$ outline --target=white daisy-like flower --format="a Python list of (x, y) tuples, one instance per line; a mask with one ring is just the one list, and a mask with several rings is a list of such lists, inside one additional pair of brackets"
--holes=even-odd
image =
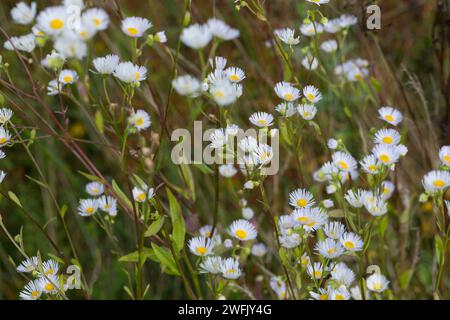
[(382, 130), (378, 130), (375, 134), (375, 143), (382, 144), (392, 145), (396, 145), (400, 143), (401, 137), (397, 130), (391, 129), (380, 129)]
[(350, 294), (345, 286), (340, 286), (339, 288), (331, 291), (330, 296), (330, 300), (349, 300), (351, 296), (350, 295)]
[(440, 148), (439, 154), (439, 158), (444, 165), (449, 166), (450, 166), (450, 146), (444, 146)]
[(253, 152), (253, 156), (257, 163), (261, 165), (265, 165), (271, 162), (273, 158), (273, 151), (272, 147), (266, 144), (262, 143), (263, 144), (259, 144), (255, 151)]
[(318, 292), (316, 292), (310, 291), (309, 293), (312, 299), (315, 300), (321, 300), (326, 301), (324, 300), (329, 300), (330, 296), (329, 293), (331, 290), (331, 288), (329, 286), (327, 289), (321, 288), (318, 289)]
[(355, 208), (359, 208), (363, 207), (364, 203), (364, 194), (365, 196), (364, 190), (359, 189), (355, 191), (349, 189), (344, 197), (347, 202), (353, 207)]
[(316, 244), (315, 249), (321, 256), (326, 258), (329, 259), (333, 259), (337, 258), (343, 254), (344, 250), (340, 243), (337, 241), (333, 239), (328, 238), (323, 241), (320, 241)]
[(119, 64), (120, 59), (119, 56), (112, 54), (102, 57), (95, 58), (93, 61), (93, 64), (95, 68), (98, 73), (106, 75), (107, 74), (112, 74)]
[(238, 83), (245, 79), (245, 73), (242, 69), (235, 67), (230, 67), (224, 70), (224, 71), (229, 81), (236, 83)]
[(248, 207), (244, 207), (243, 209), (242, 207), (242, 214), (243, 218), (247, 220), (251, 220), (254, 216), (254, 212), (252, 208)]
[[(7, 173), (2, 170), (0, 170), (0, 183), (2, 183), (5, 178), (7, 174)], [(4, 158), (5, 156), (4, 152), (1, 151), (0, 153), (0, 157)]]
[(394, 126), (396, 126), (403, 120), (403, 116), (401, 112), (391, 107), (383, 107), (378, 110), (379, 118), (385, 121)]
[(4, 145), (8, 144), (12, 137), (9, 132), (10, 131), (6, 130), (2, 125), (0, 128), (0, 147), (4, 146)]
[(387, 213), (387, 209), (388, 210), (386, 201), (381, 197), (377, 196), (373, 196), (372, 193), (367, 193), (366, 191), (366, 195), (364, 197), (364, 206), (371, 215), (377, 217), (377, 216), (381, 216)]
[(45, 67), (57, 71), (55, 70), (61, 69), (65, 62), (65, 57), (57, 51), (53, 50), (50, 54), (47, 54), (45, 58), (41, 61), (41, 64)]
[(223, 261), (221, 257), (217, 256), (207, 256), (200, 264), (200, 273), (206, 273), (217, 274), (222, 273), (222, 265)]
[(257, 149), (258, 145), (258, 142), (256, 138), (252, 136), (247, 136), (238, 141), (238, 146), (242, 151), (247, 152), (253, 152)]
[(292, 86), (292, 84), (288, 82), (280, 82), (278, 83), (277, 83), (274, 89), (278, 97), (288, 102), (292, 102), (297, 100), (299, 98), (300, 94), (300, 90)]
[(66, 9), (62, 6), (51, 6), (53, 7), (48, 7), (39, 13), (36, 20), (38, 28), (46, 34), (51, 35), (57, 35), (61, 33), (65, 29), (67, 21), (67, 14)]
[(47, 93), (49, 96), (53, 96), (59, 94), (61, 91), (63, 87), (63, 84), (57, 80), (55, 79), (49, 82), (47, 86)]
[(107, 29), (107, 28), (109, 24), (109, 17), (105, 10), (104, 10), (100, 8), (92, 8), (87, 10), (82, 14), (81, 19), (82, 23), (88, 28), (92, 30), (99, 31)]
[(378, 174), (380, 171), (380, 164), (375, 156), (376, 155), (371, 154), (369, 155), (364, 157), (363, 160), (360, 161), (360, 164), (362, 168), (366, 173), (371, 174)]
[(381, 197), (385, 200), (387, 200), (392, 197), (393, 192), (395, 191), (395, 187), (393, 183), (390, 181), (383, 181), (381, 185), (382, 188), (381, 193)]
[(65, 85), (66, 84), (73, 84), (78, 79), (78, 75), (76, 71), (67, 69), (65, 69), (61, 71), (59, 75), (59, 82)]
[(314, 264), (308, 264), (307, 268), (307, 272), (310, 277), (317, 280), (321, 279), (324, 274), (326, 270), (326, 268), (322, 263), (318, 262), (314, 262)]
[(223, 107), (231, 104), (235, 102), (242, 94), (242, 86), (239, 84), (233, 83), (227, 80), (223, 80), (221, 81), (217, 81), (210, 86), (209, 92), (214, 100), (218, 105)]
[(0, 124), (2, 124), (2, 125), (8, 122), (9, 122), (13, 115), (13, 111), (11, 109), (7, 108), (0, 108)]
[(304, 68), (310, 71), (316, 70), (318, 68), (319, 64), (318, 59), (317, 59), (313, 56), (310, 54), (308, 54), (302, 59), (301, 63)]
[(165, 31), (161, 31), (157, 32), (154, 36), (154, 41), (160, 43), (166, 43), (167, 41), (167, 37)]
[(81, 216), (91, 216), (97, 212), (98, 208), (98, 201), (95, 199), (81, 199), (79, 202), (78, 210), (78, 214)]
[(19, 272), (26, 273), (30, 273), (38, 270), (38, 260), (37, 256), (33, 256), (33, 257), (28, 258), (20, 263), (17, 267), (17, 271)]
[(128, 119), (128, 121), (138, 132), (146, 129), (150, 127), (151, 125), (151, 120), (150, 116), (146, 111), (142, 110), (138, 110), (134, 111), (134, 109)]
[(323, 24), (324, 30), (328, 33), (334, 34), (335, 33), (339, 32), (341, 29), (339, 22), (339, 18), (334, 18), (336, 19), (331, 19), (327, 21), (327, 22)]
[(220, 39), (225, 40), (232, 40), (238, 38), (240, 34), (239, 30), (233, 28), (228, 25), (223, 21), (219, 19), (215, 18), (212, 18), (207, 21), (207, 24), (212, 35)]
[(67, 7), (75, 6), (79, 7), (81, 11), (85, 6), (83, 0), (62, 0), (64, 7), (69, 8)]
[(263, 257), (268, 251), (267, 247), (265, 244), (261, 243), (257, 243), (253, 245), (251, 249), (251, 254), (258, 257)]
[(319, 7), (322, 4), (326, 4), (330, 2), (330, 0), (305, 0), (307, 1), (318, 5)]
[(364, 243), (363, 242), (361, 238), (361, 237), (354, 233), (350, 232), (346, 232), (341, 236), (340, 241), (340, 242), (344, 248), (348, 251), (353, 252), (361, 251), (363, 248)]
[(117, 215), (117, 201), (114, 197), (110, 196), (103, 195), (102, 197), (98, 198), (98, 203), (99, 209), (103, 211), (113, 217)]
[(28, 282), (28, 283), (20, 293), (19, 296), (22, 300), (35, 300), (39, 299), (42, 293), (41, 287), (38, 279), (35, 280), (32, 280)]
[(337, 41), (333, 39), (325, 41), (320, 45), (321, 50), (328, 53), (334, 52), (337, 50), (338, 46)]
[(257, 232), (255, 228), (251, 223), (246, 220), (242, 219), (233, 222), (230, 226), (228, 230), (228, 233), (233, 237), (241, 241), (246, 241), (255, 239), (257, 236)]
[(86, 192), (90, 195), (95, 197), (100, 195), (103, 194), (104, 190), (104, 186), (103, 184), (99, 182), (94, 181), (89, 183), (85, 186), (85, 188)]
[(295, 108), (293, 103), (290, 103), (282, 102), (275, 107), (275, 110), (281, 115), (285, 117), (290, 117), (297, 113), (297, 109)]
[(280, 235), (279, 240), (281, 246), (288, 249), (292, 249), (298, 247), (301, 243), (301, 238), (299, 234), (295, 233), (290, 233), (292, 234), (284, 234)]
[(249, 118), (249, 121), (256, 126), (261, 127), (268, 127), (273, 125), (273, 121), (274, 119), (272, 115), (268, 113), (264, 112), (255, 112), (257, 113), (253, 113)]
[(275, 292), (278, 298), (278, 299), (282, 300), (286, 298), (287, 298), (287, 289), (286, 284), (280, 277), (272, 276), (270, 280), (270, 285), (271, 289)]
[(434, 170), (429, 172), (423, 177), (422, 182), (422, 183), (424, 187), (427, 192), (435, 193), (447, 189), (450, 185), (450, 172), (446, 171), (438, 170)]
[(212, 255), (214, 247), (213, 242), (210, 238), (202, 237), (204, 236), (198, 236), (200, 237), (196, 237), (189, 240), (188, 245), (189, 248), (192, 253), (198, 256), (203, 256)]
[(314, 105), (310, 104), (300, 104), (299, 106), (298, 104), (297, 110), (301, 117), (305, 120), (309, 121), (313, 119), (317, 113), (317, 109)]
[(300, 209), (312, 207), (315, 203), (315, 201), (312, 193), (305, 189), (296, 189), (289, 194), (289, 204), (294, 207)]
[(207, 46), (211, 40), (213, 35), (208, 25), (194, 24), (182, 30), (180, 38), (183, 43), (187, 46), (194, 49), (201, 49)]
[(307, 85), (303, 90), (303, 94), (306, 99), (311, 103), (315, 103), (319, 102), (322, 98), (322, 95), (319, 90), (315, 87), (311, 85)]
[(219, 173), (224, 177), (229, 178), (233, 177), (238, 171), (234, 166), (233, 164), (222, 164), (224, 165), (220, 165), (218, 169), (219, 169)]
[(15, 23), (23, 25), (27, 25), (31, 23), (34, 19), (36, 15), (37, 9), (36, 3), (34, 2), (33, 2), (29, 5), (23, 2), (18, 2), (16, 6), (12, 8), (10, 13), (12, 18)]
[(153, 198), (155, 194), (154, 192), (154, 188), (150, 188), (146, 185), (145, 184), (141, 186), (135, 186), (132, 190), (133, 198), (136, 202), (140, 202), (140, 203), (144, 202), (149, 199)]
[(147, 69), (143, 66), (134, 65), (132, 62), (123, 62), (118, 65), (114, 71), (114, 76), (120, 80), (126, 83), (134, 83), (142, 81), (146, 79), (147, 75)]
[(315, 23), (311, 23), (303, 24), (300, 26), (300, 31), (303, 35), (311, 37), (317, 34), (319, 34), (323, 32), (323, 26), (319, 23), (313, 22)]
[(344, 285), (348, 287), (352, 284), (355, 279), (355, 275), (353, 271), (349, 268), (348, 268), (346, 264), (341, 262), (335, 266), (331, 272), (331, 276), (335, 283), (339, 285)]
[(327, 141), (327, 145), (329, 149), (333, 150), (337, 149), (339, 143), (338, 142), (336, 139), (330, 139)]
[(175, 78), (172, 82), (172, 84), (176, 92), (181, 95), (194, 97), (199, 95), (202, 91), (202, 87), (200, 81), (196, 78), (190, 75), (182, 75), (184, 76), (179, 76)]
[(384, 275), (377, 273), (370, 275), (366, 280), (366, 284), (368, 289), (374, 292), (380, 293), (386, 290), (388, 286), (389, 282)]
[(356, 16), (347, 14), (343, 14), (338, 18), (339, 20), (339, 24), (341, 28), (346, 28), (353, 25), (357, 24), (358, 20)]
[(313, 231), (318, 230), (324, 226), (328, 221), (328, 216), (326, 212), (320, 208), (309, 208), (305, 209), (298, 209), (294, 210), (293, 215), (294, 221), (299, 224), (302, 225), (305, 230), (309, 232)]
[(35, 49), (36, 45), (35, 36), (31, 33), (26, 35), (17, 37), (12, 37), (4, 43), (4, 48), (11, 51), (17, 50), (20, 51), (31, 52)]
[(227, 141), (228, 141), (228, 137), (224, 129), (214, 129), (209, 138), (209, 140), (211, 143), (209, 146), (214, 149), (218, 149), (221, 148), (226, 145)]
[(41, 288), (42, 292), (49, 294), (54, 294), (58, 292), (60, 287), (60, 280), (59, 276), (55, 275), (49, 275), (49, 276), (38, 278), (39, 286)]
[(288, 45), (296, 45), (300, 42), (300, 38), (299, 37), (295, 37), (295, 29), (285, 28), (283, 29), (278, 29), (274, 31), (274, 34), (283, 42)]
[(71, 38), (67, 37), (58, 37), (55, 41), (54, 45), (54, 49), (60, 53), (66, 58), (75, 58), (80, 60), (86, 57), (88, 49), (86, 44), (84, 41)]
[(58, 273), (59, 269), (59, 263), (56, 261), (52, 259), (50, 259), (44, 262), (43, 262), (42, 266), (43, 274), (46, 276), (56, 275)]
[(139, 17), (129, 17), (122, 20), (121, 24), (121, 28), (124, 33), (129, 36), (134, 38), (143, 36), (143, 35), (146, 31), (152, 27), (152, 24), (148, 19)]
[(342, 223), (337, 221), (332, 221), (334, 222), (328, 222), (323, 228), (324, 231), (327, 237), (337, 240), (341, 238), (342, 235), (346, 232), (346, 228), (345, 227)]
[(345, 172), (349, 172), (353, 171), (357, 169), (357, 162), (351, 155), (346, 152), (340, 151), (333, 153), (332, 158), (333, 162), (341, 171)]
[(377, 158), (378, 161), (384, 165), (388, 166), (398, 161), (400, 156), (396, 147), (391, 145), (381, 144), (375, 146), (372, 150), (373, 155)]
[(241, 274), (241, 270), (239, 266), (239, 261), (233, 258), (226, 258), (228, 259), (222, 261), (221, 268), (222, 276), (227, 279), (235, 279), (239, 278)]
[(329, 199), (325, 199), (322, 201), (322, 205), (326, 208), (331, 208), (335, 205), (334, 204), (333, 200)]

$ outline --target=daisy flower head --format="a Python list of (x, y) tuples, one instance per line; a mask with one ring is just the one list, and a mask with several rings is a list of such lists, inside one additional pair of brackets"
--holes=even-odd
[(56, 275), (58, 273), (59, 269), (59, 263), (56, 261), (52, 259), (46, 261), (42, 263), (43, 274), (46, 276)]
[(214, 100), (220, 107), (224, 107), (233, 104), (242, 94), (242, 85), (233, 83), (227, 80), (220, 80), (222, 81), (217, 81), (210, 86), (209, 92)]
[(54, 50), (49, 54), (47, 54), (45, 58), (41, 61), (41, 63), (44, 67), (49, 68), (55, 71), (61, 69), (65, 62), (65, 57), (60, 53)]
[(123, 82), (128, 83), (137, 83), (146, 79), (147, 75), (147, 69), (143, 66), (134, 65), (132, 62), (123, 62), (118, 65), (114, 71), (114, 76)]
[(236, 83), (238, 83), (245, 79), (246, 78), (245, 73), (241, 68), (234, 67), (230, 67), (224, 70), (224, 71), (229, 81)]
[(151, 126), (151, 120), (150, 116), (146, 111), (142, 110), (138, 110), (134, 111), (134, 109), (128, 119), (128, 122), (139, 132), (148, 128)]
[(254, 216), (254, 212), (252, 208), (248, 207), (244, 207), (243, 209), (242, 207), (242, 214), (243, 218), (247, 220), (251, 220)]
[(386, 290), (388, 287), (389, 282), (384, 275), (377, 273), (370, 275), (366, 280), (366, 284), (368, 289), (374, 292), (380, 293)]
[(265, 165), (271, 162), (273, 158), (274, 153), (272, 147), (266, 144), (262, 143), (258, 145), (258, 146), (252, 155), (253, 157), (259, 165)]
[(29, 34), (17, 37), (10, 37), (9, 40), (5, 41), (4, 44), (4, 48), (10, 51), (18, 50), (19, 51), (31, 52), (35, 49), (36, 45), (36, 40), (35, 36), (31, 33)]
[(353, 207), (356, 208), (360, 208), (364, 206), (364, 196), (365, 194), (363, 190), (359, 189), (357, 191), (349, 190), (347, 192), (345, 196), (344, 197), (347, 202)]
[(316, 70), (318, 68), (319, 64), (318, 59), (317, 59), (313, 56), (311, 54), (307, 54), (302, 60), (301, 63), (304, 68), (310, 71)]
[(298, 209), (294, 210), (293, 214), (294, 220), (298, 223), (303, 226), (304, 229), (308, 232), (318, 230), (324, 226), (328, 221), (328, 215), (323, 209), (319, 208), (309, 208), (307, 209)]
[(105, 75), (112, 74), (119, 64), (120, 59), (119, 56), (112, 54), (103, 57), (99, 57), (94, 59), (93, 62), (94, 67), (98, 73)]
[(315, 103), (319, 102), (322, 98), (322, 96), (319, 90), (315, 87), (311, 85), (307, 85), (303, 90), (303, 94), (306, 99), (311, 103)]
[(322, 201), (322, 205), (326, 208), (331, 208), (335, 205), (334, 204), (333, 200), (329, 199), (325, 199)]
[(330, 300), (349, 300), (351, 296), (350, 295), (350, 294), (345, 286), (341, 286), (337, 289), (333, 290), (332, 291), (330, 295)]
[(391, 129), (380, 129), (382, 130), (378, 130), (375, 134), (375, 143), (379, 144), (396, 145), (400, 143), (401, 137), (397, 130)]
[(294, 106), (293, 103), (290, 103), (282, 102), (275, 107), (275, 110), (282, 116), (287, 118), (293, 116), (295, 113), (296, 115), (297, 110)]
[(114, 197), (110, 196), (103, 195), (102, 197), (98, 198), (98, 205), (101, 210), (107, 213), (112, 217), (117, 215), (117, 201)]
[(316, 292), (310, 291), (309, 293), (312, 299), (315, 300), (329, 300), (330, 294), (329, 296), (329, 291), (332, 289), (328, 287), (327, 289), (321, 288), (318, 289), (318, 292)]
[(444, 165), (450, 167), (450, 146), (444, 146), (440, 148), (439, 154), (439, 158)]
[(349, 154), (345, 152), (341, 151), (340, 151), (333, 153), (332, 158), (333, 162), (341, 171), (345, 172), (349, 172), (353, 171), (357, 169), (357, 163), (355, 159)]
[(347, 14), (343, 14), (338, 18), (339, 24), (341, 28), (346, 28), (353, 25), (357, 24), (358, 20), (356, 16)]
[(330, 0), (305, 0), (311, 3), (317, 4), (319, 6), (322, 4), (326, 4), (330, 2)]
[(0, 147), (4, 146), (4, 145), (8, 144), (12, 137), (9, 132), (10, 131), (6, 130), (3, 126), (0, 126)]
[(165, 31), (161, 31), (157, 32), (154, 36), (154, 41), (160, 43), (166, 43), (167, 41), (167, 37)]
[(135, 186), (132, 190), (133, 198), (135, 201), (140, 203), (144, 202), (149, 199), (153, 198), (155, 194), (154, 192), (154, 188), (150, 188), (145, 184), (144, 184), (140, 186)]
[(7, 108), (0, 108), (0, 124), (2, 125), (6, 123), (11, 119), (13, 115), (13, 111), (11, 109)]
[(104, 186), (102, 183), (94, 181), (87, 184), (85, 187), (86, 192), (90, 195), (95, 197), (100, 195), (103, 194), (104, 190)]
[(294, 207), (299, 209), (308, 208), (312, 207), (315, 203), (315, 201), (312, 193), (305, 189), (296, 189), (289, 194), (289, 204)]
[(31, 23), (34, 19), (36, 15), (37, 7), (35, 2), (33, 2), (29, 5), (23, 2), (18, 2), (16, 6), (12, 8), (10, 13), (12, 18), (15, 23), (23, 25), (27, 25)]
[(371, 174), (378, 174), (380, 171), (381, 165), (375, 155), (371, 154), (369, 155), (364, 157), (360, 162), (360, 164), (362, 168), (366, 173)]
[(337, 149), (337, 148), (339, 144), (339, 142), (335, 139), (330, 139), (327, 141), (327, 145), (329, 149), (333, 150)]
[(219, 172), (223, 177), (230, 178), (237, 174), (238, 170), (235, 168), (233, 164), (224, 164), (219, 166)]
[(326, 22), (323, 25), (324, 30), (328, 33), (333, 34), (339, 32), (341, 29), (338, 18), (334, 18), (336, 19), (330, 19)]
[(79, 202), (78, 210), (78, 214), (81, 216), (91, 216), (97, 212), (98, 208), (98, 201), (95, 199), (81, 199)]
[(377, 216), (381, 216), (387, 213), (388, 207), (387, 209), (387, 204), (384, 198), (377, 196), (370, 196), (366, 195), (364, 198), (364, 206), (371, 215), (377, 217)]
[(278, 29), (274, 31), (274, 34), (284, 43), (291, 46), (293, 45), (297, 45), (300, 41), (300, 39), (299, 37), (295, 37), (295, 29), (285, 28), (283, 29)]
[(67, 69), (65, 69), (61, 71), (59, 75), (59, 82), (65, 85), (68, 84), (72, 84), (78, 79), (78, 75), (76, 71)]
[(340, 242), (344, 248), (348, 251), (353, 252), (361, 251), (363, 248), (364, 244), (362, 240), (357, 234), (349, 232), (345, 232), (342, 236), (341, 235)]
[(37, 22), (37, 27), (41, 30), (46, 34), (51, 35), (57, 35), (61, 33), (65, 30), (67, 17), (66, 9), (62, 6), (52, 6), (48, 7), (39, 13), (36, 20)]
[(372, 150), (373, 154), (380, 163), (386, 166), (388, 166), (392, 164), (397, 162), (399, 159), (400, 155), (397, 148), (395, 146), (383, 144), (377, 144)]
[(383, 181), (381, 185), (382, 189), (381, 193), (381, 197), (385, 200), (387, 200), (392, 197), (393, 192), (395, 191), (395, 187), (393, 183), (390, 181)]
[(239, 261), (233, 258), (226, 258), (228, 259), (222, 261), (221, 268), (222, 276), (227, 279), (236, 279), (240, 277), (241, 275), (241, 270), (239, 266)]
[(263, 257), (268, 251), (267, 247), (265, 244), (261, 243), (257, 243), (253, 245), (251, 249), (251, 254), (258, 257)]
[(20, 293), (19, 296), (22, 300), (38, 300), (40, 297), (42, 293), (41, 287), (38, 279), (35, 280), (32, 280), (28, 282), (28, 283)]
[(287, 298), (288, 296), (288, 294), (286, 284), (280, 277), (272, 276), (270, 280), (270, 285), (271, 289), (275, 292), (278, 298), (278, 299), (283, 300)]
[[(2, 183), (5, 178), (7, 174), (7, 173), (2, 170), (0, 170), (0, 183)], [(0, 153), (0, 158), (4, 158), (6, 156), (4, 152), (2, 150)]]
[(60, 82), (55, 79), (49, 82), (47, 86), (47, 93), (49, 96), (53, 96), (58, 94), (62, 91), (63, 85), (64, 84)]
[(315, 279), (317, 280), (321, 279), (324, 274), (324, 273), (326, 270), (326, 266), (319, 262), (314, 262), (314, 264), (308, 264), (307, 268), (307, 272), (311, 279)]
[(200, 94), (202, 90), (200, 81), (196, 78), (190, 75), (182, 75), (184, 76), (179, 76), (175, 78), (172, 82), (172, 84), (176, 92), (181, 95), (184, 96), (196, 97)]
[(146, 31), (152, 27), (152, 24), (148, 19), (139, 17), (129, 17), (122, 20), (121, 24), (121, 28), (124, 33), (129, 36), (135, 38), (143, 36), (143, 35)]
[(320, 45), (320, 49), (324, 51), (325, 52), (329, 53), (334, 52), (337, 50), (338, 46), (337, 41), (333, 39), (325, 41)]
[(425, 190), (433, 194), (439, 192), (440, 192), (446, 189), (450, 186), (450, 172), (446, 171), (438, 170), (434, 170), (429, 172), (423, 177), (422, 182), (423, 185)]
[(200, 264), (200, 273), (203, 273), (218, 274), (222, 272), (222, 267), (223, 261), (221, 257), (217, 256), (207, 256)]
[(315, 249), (321, 256), (327, 259), (333, 259), (337, 258), (343, 254), (344, 250), (340, 243), (337, 241), (333, 239), (327, 238), (326, 240), (320, 241), (316, 244)]
[(54, 45), (54, 49), (60, 53), (66, 58), (75, 58), (80, 60), (86, 57), (88, 49), (86, 44), (83, 40), (74, 39), (70, 37), (58, 37), (55, 41)]
[(300, 95), (300, 90), (294, 87), (291, 83), (287, 82), (281, 82), (277, 83), (274, 89), (278, 97), (288, 102), (292, 102), (298, 99)]
[(91, 30), (98, 31), (106, 30), (109, 24), (109, 17), (105, 10), (104, 10), (100, 8), (90, 8), (83, 13), (81, 17), (81, 20), (83, 24), (84, 25)]
[(378, 110), (379, 118), (385, 121), (394, 126), (397, 126), (403, 120), (403, 116), (401, 112), (391, 107), (382, 107)]
[(30, 273), (36, 271), (37, 271), (38, 265), (38, 260), (37, 256), (33, 256), (24, 260), (18, 265), (16, 270), (19, 272), (24, 273)]
[(53, 294), (57, 293), (60, 287), (60, 280), (59, 276), (55, 275), (50, 275), (48, 276), (39, 278), (38, 281), (39, 281), (39, 285), (43, 293), (52, 294)]
[(257, 235), (257, 232), (255, 228), (251, 223), (246, 220), (242, 219), (233, 222), (230, 226), (228, 230), (228, 233), (233, 237), (241, 241), (246, 241), (255, 239)]
[(323, 26), (319, 23), (313, 22), (315, 23), (311, 23), (303, 24), (300, 26), (300, 32), (304, 35), (310, 37), (315, 36), (313, 35), (319, 34), (323, 32)]
[(274, 119), (272, 115), (268, 113), (264, 112), (255, 112), (257, 113), (253, 113), (249, 118), (249, 121), (256, 126), (261, 127), (268, 127), (273, 125), (273, 121)]
[(207, 21), (207, 25), (212, 35), (222, 40), (233, 40), (238, 38), (240, 34), (239, 30), (233, 28), (228, 25), (223, 21), (219, 19), (215, 18), (212, 18)]
[(323, 229), (327, 237), (337, 240), (346, 232), (345, 226), (342, 223), (337, 221), (332, 221), (334, 222), (329, 222), (325, 225)]
[(181, 41), (187, 46), (191, 48), (196, 50), (201, 49), (207, 46), (211, 40), (213, 35), (210, 28), (207, 24), (202, 25), (198, 24), (194, 24), (182, 30), (181, 37)]
[(317, 108), (312, 104), (300, 104), (299, 106), (298, 104), (297, 110), (300, 115), (304, 120), (309, 121), (313, 119), (317, 113)]
[(196, 237), (189, 240), (188, 245), (189, 248), (192, 253), (198, 256), (203, 256), (212, 255), (213, 253), (214, 246), (212, 240), (208, 238), (202, 236), (198, 236), (200, 237)]
[(346, 263), (340, 263), (335, 266), (331, 272), (331, 276), (335, 283), (339, 285), (343, 285), (347, 287), (351, 285), (355, 279), (355, 275), (353, 271), (344, 264)]

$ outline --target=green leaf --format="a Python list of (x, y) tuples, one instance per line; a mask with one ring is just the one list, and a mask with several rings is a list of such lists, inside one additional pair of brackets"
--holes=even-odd
[(23, 207), (19, 199), (12, 191), (8, 191), (8, 194), (11, 200), (16, 203), (19, 207), (23, 208)]
[(92, 181), (98, 182), (102, 182), (100, 178), (94, 175), (93, 175), (80, 171), (77, 172), (79, 173), (89, 180)]
[(441, 265), (444, 261), (444, 247), (442, 239), (440, 236), (436, 235), (435, 238), (435, 251), (438, 265)]
[(112, 180), (112, 187), (115, 192), (121, 199), (129, 208), (133, 208), (131, 201), (128, 198), (125, 194), (120, 188), (117, 184), (115, 180)]
[(195, 186), (193, 177), (191, 169), (186, 163), (182, 162), (180, 165), (182, 177), (187, 186), (189, 190), (190, 199), (194, 201), (195, 201)]
[(97, 127), (97, 128), (103, 135), (104, 131), (104, 122), (102, 114), (100, 110), (97, 110), (95, 114), (95, 123)]
[(149, 226), (144, 235), (146, 237), (150, 237), (155, 235), (159, 232), (162, 227), (164, 223), (165, 216), (161, 216)]
[(193, 166), (200, 170), (203, 174), (213, 174), (214, 172), (211, 168), (204, 164), (193, 164)]
[(186, 229), (184, 220), (182, 215), (180, 206), (178, 202), (173, 194), (167, 187), (166, 190), (169, 201), (169, 212), (172, 224), (172, 237), (174, 241), (174, 245), (177, 250), (180, 251), (183, 249), (184, 245)]
[(388, 218), (389, 217), (385, 216), (380, 220), (378, 227), (378, 230), (381, 238), (384, 238), (385, 232), (387, 228), (388, 224)]
[(409, 269), (405, 271), (400, 275), (399, 280), (400, 286), (402, 289), (406, 289), (408, 286), (413, 273), (413, 270), (411, 269)]
[(68, 207), (65, 203), (61, 208), (60, 210), (60, 214), (61, 218), (65, 219), (64, 218), (66, 213), (67, 213)]
[[(158, 261), (157, 257), (155, 255), (154, 251), (150, 248), (145, 247), (142, 249), (141, 256), (141, 265), (143, 265), (146, 261), (149, 258), (154, 261)], [(119, 258), (119, 262), (125, 262), (138, 263), (139, 261), (139, 251), (135, 251), (130, 253)]]
[(370, 80), (372, 85), (377, 92), (381, 92), (382, 87), (381, 86), (381, 85), (376, 78), (372, 77), (371, 78)]
[(177, 267), (174, 259), (170, 251), (166, 248), (161, 247), (153, 243), (152, 242), (152, 247), (154, 251), (156, 258), (158, 259), (162, 266), (166, 267), (170, 274), (173, 274), (179, 276), (180, 274)]

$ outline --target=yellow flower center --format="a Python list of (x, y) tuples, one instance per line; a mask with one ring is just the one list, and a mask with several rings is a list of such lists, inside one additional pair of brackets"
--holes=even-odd
[(68, 75), (63, 77), (63, 81), (66, 83), (72, 82), (73, 78), (72, 76)]
[(297, 220), (298, 221), (303, 224), (307, 223), (308, 222), (308, 218), (306, 217), (298, 217)]
[(376, 165), (371, 165), (367, 168), (371, 171), (376, 171), (377, 169)]
[(144, 201), (146, 197), (145, 194), (146, 193), (142, 193), (138, 195), (137, 198), (138, 201)]
[(385, 195), (389, 193), (390, 191), (391, 190), (385, 187), (383, 190), (383, 194), (385, 194)]
[(39, 296), (39, 291), (33, 291), (31, 294), (32, 297), (35, 298)]
[(44, 274), (49, 275), (50, 275), (54, 274), (54, 270), (52, 269), (48, 269), (50, 270), (46, 270), (48, 271)]
[(262, 119), (259, 119), (257, 122), (258, 124), (263, 125), (267, 125), (268, 124), (266, 120)]
[(344, 243), (344, 247), (348, 249), (353, 249), (355, 248), (355, 244), (353, 242), (349, 241), (345, 241)]
[(217, 90), (214, 94), (215, 97), (218, 98), (224, 98), (225, 96), (224, 92), (220, 90)]
[(385, 120), (389, 121), (390, 122), (394, 121), (394, 117), (391, 115), (385, 115)]
[(142, 117), (141, 117), (137, 119), (136, 122), (136, 126), (142, 126), (144, 121)]
[(348, 169), (348, 164), (346, 162), (342, 161), (338, 161), (338, 164), (340, 168), (344, 170)]
[(362, 80), (363, 76), (362, 78), (362, 74), (359, 74), (359, 73), (355, 75), (355, 79), (358, 80)]
[(392, 144), (393, 142), (393, 138), (390, 136), (386, 136), (382, 138), (382, 141), (387, 144)]
[(310, 101), (315, 99), (315, 95), (311, 93), (307, 94), (308, 101), (309, 99)]
[(380, 161), (382, 161), (383, 163), (387, 163), (391, 160), (390, 159), (389, 155), (385, 154), (383, 154), (379, 156)]
[(140, 73), (139, 72), (135, 72), (135, 80), (139, 80), (141, 77)]
[(204, 247), (198, 247), (196, 250), (196, 252), (200, 255), (204, 255), (207, 251), (208, 250)]
[(322, 271), (320, 270), (315, 270), (314, 273), (314, 277), (317, 278), (321, 278), (322, 274)]
[(102, 20), (98, 18), (95, 18), (93, 19), (94, 25), (98, 27), (102, 22)]
[(81, 31), (80, 34), (81, 37), (83, 38), (87, 37), (87, 32), (85, 31)]
[(53, 284), (51, 283), (47, 283), (44, 288), (45, 288), (46, 291), (53, 291), (55, 288)]
[(242, 239), (246, 238), (247, 234), (248, 233), (244, 230), (240, 229), (238, 230), (236, 230), (235, 233), (236, 237), (240, 238), (238, 239)]
[(94, 208), (93, 207), (89, 207), (87, 208), (86, 209), (86, 213), (91, 214), (94, 212)]
[(340, 294), (338, 294), (335, 296), (335, 300), (344, 300), (344, 296)]
[(230, 75), (229, 78), (231, 81), (239, 81), (239, 77), (237, 75), (233, 74), (234, 75)]
[(316, 222), (314, 221), (312, 221), (307, 224), (308, 227), (312, 227), (316, 225)]
[(436, 179), (433, 183), (434, 186), (437, 187), (441, 188), (445, 186), (445, 182), (443, 180), (439, 179), (437, 181)]
[(308, 204), (308, 200), (304, 198), (301, 198), (297, 200), (297, 205), (300, 207), (304, 207)]
[(64, 25), (64, 22), (60, 19), (52, 19), (50, 23), (50, 27), (53, 29), (57, 29), (57, 30), (61, 29)]
[(284, 96), (285, 100), (290, 101), (292, 101), (294, 99), (294, 95), (291, 93), (288, 93), (284, 94)]
[(5, 137), (1, 137), (0, 140), (0, 144), (3, 144), (7, 142), (9, 140)]
[(328, 300), (328, 294), (322, 294), (319, 296), (319, 300)]
[(373, 289), (379, 291), (382, 289), (382, 286), (380, 282), (377, 282), (373, 284)]
[(128, 27), (127, 30), (128, 31), (130, 35), (137, 35), (139, 31), (138, 30), (137, 28), (132, 27)]
[(444, 155), (443, 158), (444, 161), (448, 163), (450, 163), (450, 156), (448, 155)]
[(327, 252), (329, 255), (334, 255), (332, 254), (336, 253), (336, 249), (334, 248), (330, 248), (332, 249), (328, 249)]
[(227, 274), (228, 273), (232, 274), (236, 272), (236, 270), (235, 269), (231, 269), (231, 268), (227, 270)]

